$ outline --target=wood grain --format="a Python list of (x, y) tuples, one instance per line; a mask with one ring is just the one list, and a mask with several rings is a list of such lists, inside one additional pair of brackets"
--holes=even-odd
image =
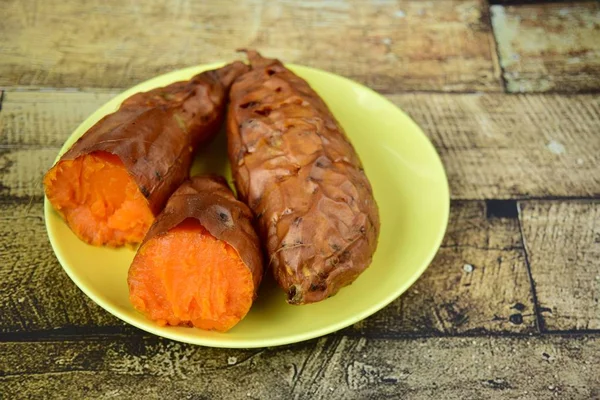
[(25, 149), (21, 150), (13, 149), (0, 149), (0, 198), (26, 199), (30, 199), (37, 196), (38, 198), (43, 195), (42, 181), (43, 175), (53, 164), (55, 158), (60, 148), (44, 148), (42, 149)]
[(447, 232), (440, 250), (432, 263), (421, 278), (402, 296), (380, 312), (354, 326), (353, 330), (366, 335), (376, 332), (391, 336), (432, 334), (437, 335), (496, 332), (526, 333), (536, 331), (534, 308), (527, 269), (514, 202), (509, 202), (508, 207), (514, 209), (514, 218), (487, 216), (495, 211), (492, 206), (483, 202), (453, 202)]
[[(526, 333), (535, 331), (535, 320), (529, 282), (526, 269), (524, 251), (520, 239), (518, 221), (512, 218), (486, 217), (487, 211), (484, 202), (454, 202), (452, 208), (449, 230), (441, 250), (424, 276), (403, 297), (370, 318), (349, 329), (349, 333), (373, 337), (395, 337), (407, 335), (443, 335), (492, 332)], [(48, 242), (44, 224), (42, 203), (39, 198), (30, 202), (0, 203), (1, 215), (6, 216), (0, 225), (0, 300), (3, 311), (0, 315), (0, 333), (47, 331), (68, 327), (122, 326), (123, 324), (87, 299), (68, 278), (59, 265)], [(465, 270), (465, 264), (473, 266), (473, 271)], [(507, 282), (507, 285), (497, 286), (498, 281)]]
[(123, 325), (120, 321), (103, 310), (84, 295), (67, 276), (60, 266), (52, 250), (48, 240), (44, 223), (42, 202), (37, 200), (30, 203), (0, 202), (0, 310), (0, 332), (25, 332), (75, 326), (108, 326)]
[(0, 196), (22, 198), (40, 197), (43, 193), (41, 183), (43, 174), (53, 163), (61, 146), (74, 129), (100, 106), (111, 98), (116, 93), (38, 92), (11, 92), (5, 94), (2, 110), (0, 114)]
[(229, 350), (187, 345), (153, 338), (143, 339), (100, 339), (35, 342), (0, 343), (0, 390), (9, 398), (98, 398), (266, 399), (423, 399), (439, 398), (450, 399), (590, 399), (600, 397), (600, 377), (596, 367), (600, 362), (600, 339), (593, 337), (567, 338), (552, 336), (525, 339), (505, 338), (438, 338), (407, 340), (370, 340), (362, 338), (328, 337), (292, 346), (255, 350)]
[(402, 90), (501, 91), (500, 73), (486, 3), (482, 0), (458, 0), (438, 2), (424, 2), (419, 0), (377, 1), (344, 0), (291, 2), (286, 0), (267, 2), (253, 0), (233, 1), (214, 0), (199, 2), (179, 0), (166, 3), (109, 1), (55, 0), (40, 2), (33, 0), (10, 0), (4, 2), (0, 35), (3, 39), (0, 49), (0, 86), (83, 88), (90, 87), (119, 88), (128, 87), (161, 73), (192, 65), (236, 58), (235, 49), (247, 47), (260, 49), (268, 56), (320, 68), (353, 78), (378, 90), (389, 92)]
[(509, 6), (495, 5), (491, 7), (493, 28), (498, 46), (503, 74), (508, 92), (535, 92), (558, 91), (571, 92), (596, 91), (600, 89), (600, 2), (565, 2), (561, 3)]
[[(448, 175), (453, 199), (508, 199), (552, 196), (569, 197), (600, 197), (600, 96), (529, 95), (507, 96), (499, 94), (404, 94), (387, 96), (412, 117), (430, 138), (441, 156)], [(0, 195), (24, 198), (41, 195), (41, 173), (51, 166), (59, 148), (73, 130), (94, 110), (110, 98), (115, 93), (6, 92), (0, 120)]]
[(440, 154), (448, 175), (452, 197), (456, 199), (499, 199), (556, 196), (569, 196), (592, 197), (600, 194), (600, 95), (565, 96), (555, 95), (527, 95), (511, 96), (491, 94), (485, 95), (405, 94), (389, 96), (391, 100), (408, 113), (428, 135)]
[(520, 203), (523, 234), (529, 259), (532, 277), (534, 281), (541, 312), (543, 330), (559, 331), (564, 330), (600, 330), (600, 199), (591, 201), (541, 201)]
[(41, 92), (18, 92), (12, 91), (5, 94), (0, 115), (0, 149), (4, 150), (8, 149), (23, 150), (33, 148), (60, 148), (72, 131), (98, 108), (117, 94), (117, 92), (67, 92), (63, 91)]

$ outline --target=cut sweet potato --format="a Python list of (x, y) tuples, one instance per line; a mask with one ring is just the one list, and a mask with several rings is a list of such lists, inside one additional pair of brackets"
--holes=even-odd
[(149, 207), (147, 199), (143, 197), (135, 183), (117, 156), (104, 152), (95, 152), (74, 159), (61, 162), (46, 175), (47, 185), (46, 194), (74, 232), (83, 240), (94, 245), (105, 245), (117, 246), (124, 243), (139, 242), (143, 237), (154, 220), (154, 216)]
[(129, 270), (128, 281), (131, 304), (139, 311), (160, 325), (192, 325), (199, 328), (224, 332), (230, 329), (247, 314), (256, 295), (262, 276), (262, 258), (258, 238), (251, 225), (252, 214), (247, 206), (235, 199), (223, 178), (212, 176), (194, 177), (182, 185), (169, 200), (164, 210), (156, 219), (139, 249)]
[(219, 69), (201, 73), (189, 81), (179, 82), (144, 93), (138, 93), (125, 100), (117, 111), (104, 117), (84, 134), (45, 175), (44, 184), (48, 199), (73, 230), (82, 240), (95, 245), (118, 246), (129, 243), (139, 243), (143, 238), (155, 215), (159, 213), (170, 195), (187, 178), (195, 150), (215, 136), (224, 118), (228, 91), (231, 83), (248, 68), (243, 63), (237, 62)]

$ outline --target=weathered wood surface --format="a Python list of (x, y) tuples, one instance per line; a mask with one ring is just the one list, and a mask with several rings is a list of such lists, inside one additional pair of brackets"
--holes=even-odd
[(129, 339), (68, 340), (62, 341), (1, 343), (0, 348), (0, 391), (11, 399), (51, 397), (56, 398), (99, 398), (258, 399), (467, 399), (592, 399), (600, 397), (600, 377), (597, 367), (600, 363), (600, 339), (596, 337), (581, 337), (567, 338), (552, 336), (523, 339), (507, 338), (439, 338), (404, 340), (370, 340), (362, 338), (330, 337), (281, 348), (254, 350), (229, 350), (191, 346), (153, 338), (135, 340)]
[(111, 98), (115, 93), (79, 93), (43, 92), (37, 93), (15, 92), (5, 93), (0, 114), (0, 196), (27, 198), (43, 196), (41, 182), (43, 174), (53, 163), (60, 148), (70, 133), (96, 109)]
[(600, 200), (588, 201), (552, 201), (524, 202), (520, 204), (520, 208), (524, 239), (526, 244), (532, 276), (534, 282), (541, 313), (542, 328), (555, 331), (568, 330), (600, 330)]
[(265, 2), (255, 0), (146, 2), (55, 0), (40, 2), (33, 0), (9, 0), (2, 3), (0, 75), (0, 86), (84, 88), (88, 87), (123, 88), (168, 71), (196, 64), (234, 59), (236, 48), (257, 48), (269, 56), (279, 57), (285, 61), (317, 67), (350, 77), (381, 91), (417, 90), (502, 91), (500, 73), (485, 0), (461, 0), (434, 2), (404, 0), (395, 2), (348, 0), (290, 2), (285, 0)]
[(567, 96), (555, 95), (529, 95), (509, 96), (498, 94), (483, 95), (405, 94), (390, 96), (390, 99), (408, 113), (430, 137), (444, 162), (450, 185), (452, 197), (458, 199), (500, 199), (556, 196), (565, 197), (588, 197), (600, 195), (600, 95)]
[[(600, 95), (565, 96), (557, 95), (535, 95), (507, 96), (499, 94), (403, 94), (387, 96), (411, 116), (431, 139), (441, 156), (446, 167), (453, 199), (502, 199), (552, 196), (569, 197), (592, 197), (600, 194)], [(10, 92), (5, 93), (0, 121), (0, 196), (27, 198), (41, 195), (41, 179), (43, 171), (50, 167), (60, 147), (72, 130), (99, 106), (108, 100), (114, 93)]]
[(554, 91), (575, 92), (600, 90), (600, 3), (596, 1), (582, 2), (547, 3), (509, 6), (495, 5), (491, 7), (492, 22), (497, 43), (506, 87), (509, 92), (537, 92)]
[[(394, 337), (408, 335), (441, 335), (496, 332), (521, 333), (535, 332), (534, 309), (517, 218), (487, 215), (495, 209), (492, 205), (487, 210), (484, 202), (455, 202), (452, 207), (449, 230), (441, 250), (426, 273), (407, 294), (370, 318), (348, 329), (348, 333), (374, 337)], [(104, 311), (81, 293), (62, 270), (51, 249), (44, 226), (42, 201), (35, 199), (31, 201), (0, 203), (0, 303), (0, 333), (47, 331), (77, 327), (120, 326), (124, 324)], [(499, 280), (508, 284), (499, 286)]]
[(366, 335), (376, 332), (382, 335), (432, 334), (437, 335), (496, 332), (519, 333), (536, 332), (536, 319), (517, 215), (516, 202), (499, 202), (453, 202), (448, 227), (444, 241), (436, 257), (424, 274), (406, 293), (379, 313), (355, 325), (352, 329)]
[(0, 150), (22, 150), (34, 148), (60, 148), (72, 131), (98, 108), (117, 94), (117, 92), (67, 92), (63, 91), (23, 92), (5, 91), (0, 118)]
[(98, 326), (123, 325), (119, 320), (103, 310), (83, 294), (60, 267), (48, 240), (43, 217), (43, 206), (40, 200), (18, 203), (0, 201), (0, 332), (23, 332), (77, 326)]
[[(600, 95), (501, 95), (500, 60), (507, 91), (596, 92), (600, 86), (600, 5), (586, 2), (493, 6), (494, 38), (488, 3), (483, 0), (422, 1), (418, 0), (378, 1), (341, 0), (296, 2), (260, 0), (156, 3), (10, 0), (1, 3), (0, 27), (0, 127), (0, 398), (159, 398), (462, 399), (600, 398), (600, 274)], [(324, 338), (290, 346), (257, 350), (230, 350), (188, 346), (152, 336), (129, 326), (102, 310), (78, 290), (62, 270), (48, 243), (43, 220), (41, 176), (53, 161), (62, 143), (79, 123), (121, 89), (166, 71), (201, 63), (234, 58), (237, 47), (254, 47), (285, 61), (314, 66), (351, 77), (385, 93), (423, 128), (440, 154), (447, 170), (453, 198), (448, 232), (432, 265), (410, 290), (385, 309), (358, 324)], [(469, 94), (403, 93), (407, 91), (486, 92)]]

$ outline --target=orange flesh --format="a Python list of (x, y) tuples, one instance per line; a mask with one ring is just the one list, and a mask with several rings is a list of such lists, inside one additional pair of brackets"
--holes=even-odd
[(254, 295), (254, 286), (250, 269), (246, 266), (234, 249), (228, 244), (215, 238), (194, 219), (188, 219), (163, 235), (159, 235), (151, 239), (140, 248), (130, 268), (128, 281), (130, 293), (130, 300), (135, 308), (160, 325), (192, 325), (201, 329), (225, 332), (238, 323), (249, 311)]
[(129, 243), (138, 243), (142, 241), (154, 219), (148, 203), (118, 157), (104, 152), (95, 152), (70, 160), (60, 161), (45, 175), (44, 182), (46, 194), (53, 206), (63, 217), (73, 232), (85, 242), (96, 245), (120, 246)]

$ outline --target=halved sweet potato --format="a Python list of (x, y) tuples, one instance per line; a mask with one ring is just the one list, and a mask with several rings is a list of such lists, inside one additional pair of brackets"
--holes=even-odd
[(128, 243), (140, 243), (154, 218), (162, 209), (169, 196), (188, 177), (194, 151), (215, 136), (224, 118), (228, 91), (232, 83), (239, 75), (247, 70), (247, 66), (238, 61), (218, 69), (204, 72), (185, 82), (179, 82), (144, 93), (138, 93), (125, 100), (117, 111), (104, 117), (84, 134), (45, 175), (44, 184), (47, 197), (71, 228), (82, 240), (95, 245), (119, 246)]
[(256, 295), (263, 274), (262, 255), (258, 238), (252, 226), (252, 213), (246, 205), (236, 199), (223, 178), (212, 176), (202, 176), (186, 181), (170, 198), (164, 210), (156, 219), (139, 249), (129, 270), (128, 281), (131, 302), (136, 309), (161, 325), (189, 325), (208, 330), (227, 331), (240, 321), (248, 312)]

